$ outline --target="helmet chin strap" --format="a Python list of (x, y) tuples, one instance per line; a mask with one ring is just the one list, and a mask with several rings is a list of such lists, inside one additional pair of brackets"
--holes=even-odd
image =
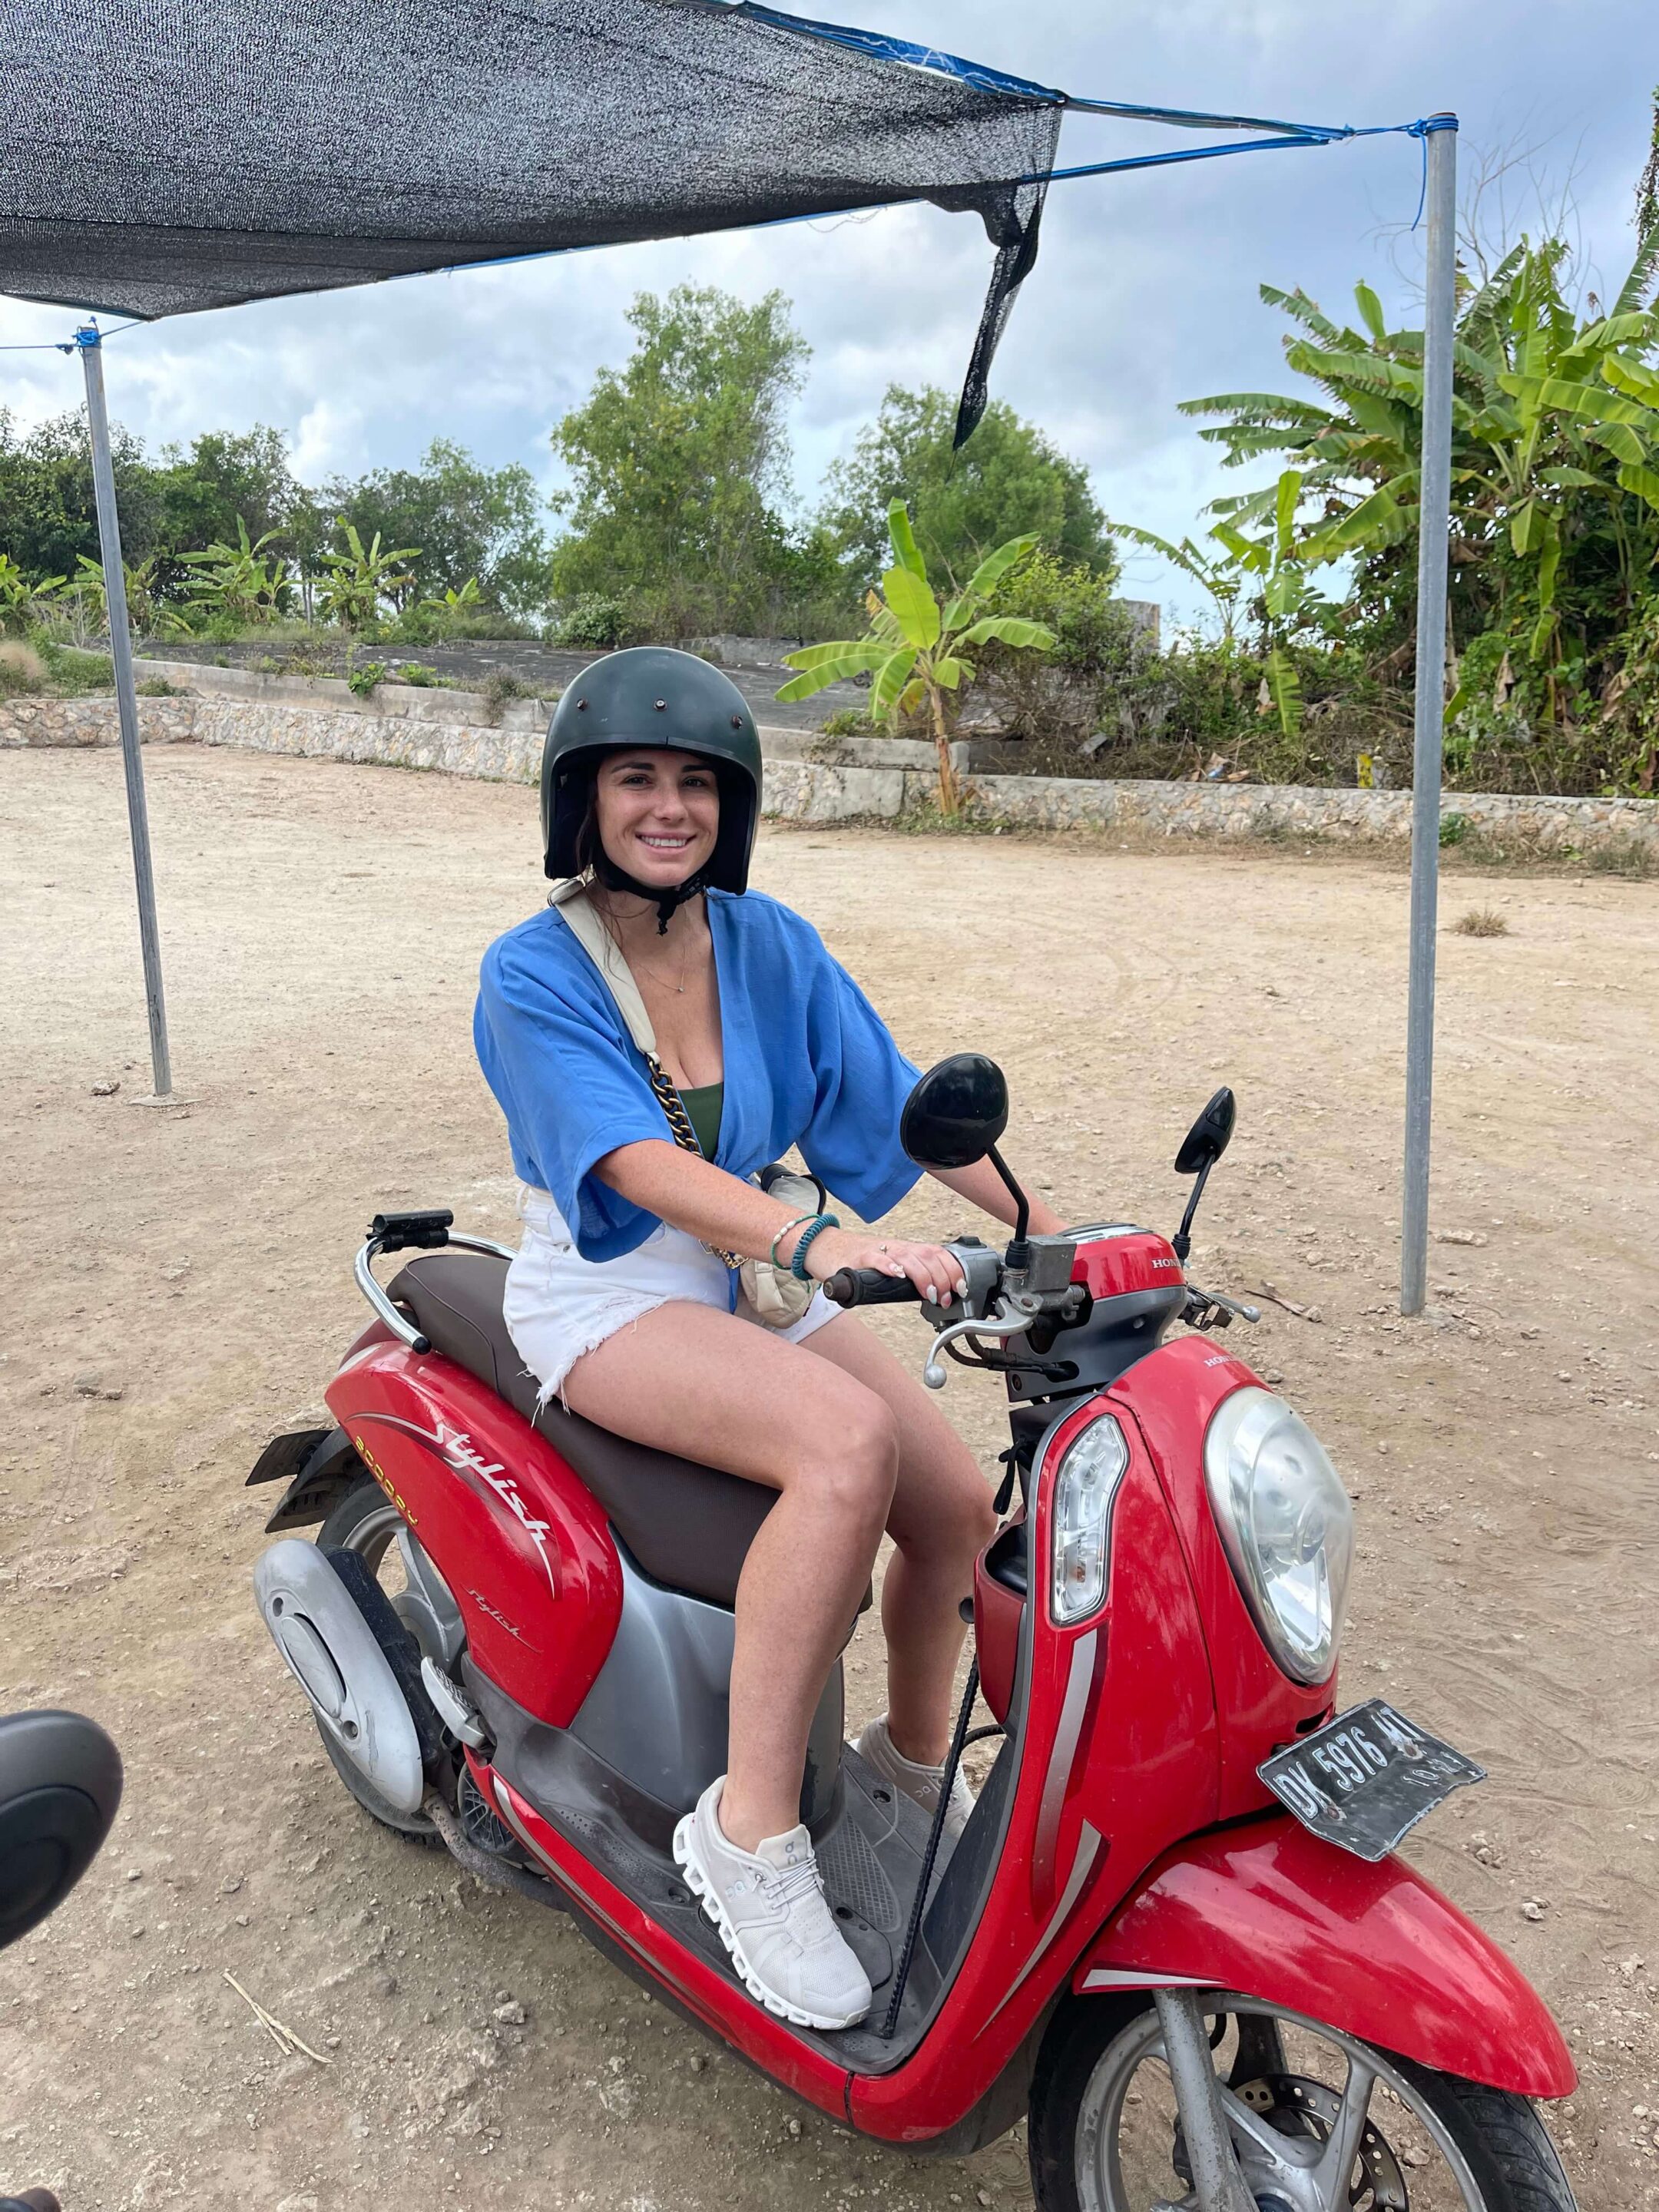
[(659, 935), (664, 935), (676, 910), (703, 890), (703, 873), (700, 870), (681, 884), (665, 887), (647, 884), (619, 868), (602, 849), (594, 863), (594, 872), (606, 890), (632, 895), (656, 906)]

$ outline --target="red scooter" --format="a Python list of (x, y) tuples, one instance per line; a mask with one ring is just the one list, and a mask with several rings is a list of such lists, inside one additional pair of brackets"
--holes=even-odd
[[(936, 1333), (926, 1379), (938, 1388), (948, 1358), (1003, 1377), (1012, 1414), (1000, 1531), (979, 1559), (971, 1607), (975, 1659), (950, 1758), (978, 1735), (1000, 1744), (972, 1817), (955, 1845), (846, 1746), (839, 1662), (817, 1709), (801, 1799), (830, 1903), (876, 1991), (867, 2020), (836, 2034), (795, 2028), (750, 1998), (671, 1857), (673, 1826), (725, 1764), (735, 1583), (770, 1491), (626, 1442), (538, 1397), (501, 1322), (505, 1249), (454, 1232), (447, 1212), (378, 1217), (356, 1267), (374, 1316), (325, 1393), (338, 1426), (276, 1438), (249, 1480), (289, 1478), (271, 1532), (322, 1522), (316, 1542), (286, 1534), (258, 1563), (258, 1602), (346, 1785), (378, 1820), (445, 1845), (475, 1874), (569, 1912), (600, 1949), (659, 1996), (835, 2120), (912, 2151), (971, 2152), (1026, 2116), (1036, 2203), (1071, 2212), (1571, 2212), (1571, 2191), (1531, 2100), (1570, 2094), (1574, 2066), (1541, 2001), (1492, 1941), (1390, 1851), (1413, 1821), (1480, 1770), (1381, 1702), (1336, 1712), (1335, 1674), (1352, 1538), (1349, 1500), (1306, 1425), (1218, 1339), (1248, 1308), (1188, 1283), (1183, 1267), (1202, 1185), (1232, 1133), (1233, 1097), (1222, 1091), (1194, 1124), (1176, 1165), (1198, 1178), (1176, 1238), (1118, 1224), (1030, 1237), (1024, 1210), (1006, 1252), (959, 1239), (967, 1294), (925, 1310)], [(992, 1062), (960, 1054), (921, 1079), (903, 1116), (906, 1150), (929, 1167), (1000, 1158), (1006, 1088)], [(884, 1276), (841, 1275), (828, 1287), (847, 1306), (917, 1296)], [(411, 1247), (419, 1252), (383, 1291), (369, 1262)], [(993, 1720), (971, 1729), (976, 1687)]]

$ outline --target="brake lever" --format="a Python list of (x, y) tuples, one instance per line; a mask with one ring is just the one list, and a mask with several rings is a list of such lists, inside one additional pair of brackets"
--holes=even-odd
[(1188, 1285), (1192, 1297), (1226, 1316), (1226, 1320), (1205, 1323), (1195, 1321), (1188, 1324), (1196, 1327), (1225, 1327), (1233, 1317), (1240, 1318), (1254, 1324), (1261, 1322), (1261, 1316), (1260, 1308), (1228, 1297), (1223, 1294), (1206, 1291), (1195, 1285)]
[(949, 1324), (935, 1335), (923, 1372), (924, 1385), (933, 1390), (943, 1389), (949, 1376), (940, 1355), (952, 1342), (969, 1335), (985, 1335), (1003, 1340), (1024, 1333), (1030, 1325), (1030, 1316), (1002, 1313), (979, 1318), (969, 1317)]

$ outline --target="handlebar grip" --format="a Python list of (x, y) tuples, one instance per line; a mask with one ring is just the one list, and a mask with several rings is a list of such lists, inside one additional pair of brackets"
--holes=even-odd
[(921, 1293), (907, 1277), (891, 1277), (872, 1269), (843, 1269), (826, 1280), (823, 1286), (827, 1297), (843, 1307), (921, 1302)]

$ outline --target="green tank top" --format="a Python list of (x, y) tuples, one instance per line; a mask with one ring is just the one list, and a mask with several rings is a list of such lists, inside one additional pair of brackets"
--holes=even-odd
[(712, 1161), (717, 1150), (722, 1115), (724, 1081), (703, 1086), (683, 1090), (678, 1094), (704, 1157)]

